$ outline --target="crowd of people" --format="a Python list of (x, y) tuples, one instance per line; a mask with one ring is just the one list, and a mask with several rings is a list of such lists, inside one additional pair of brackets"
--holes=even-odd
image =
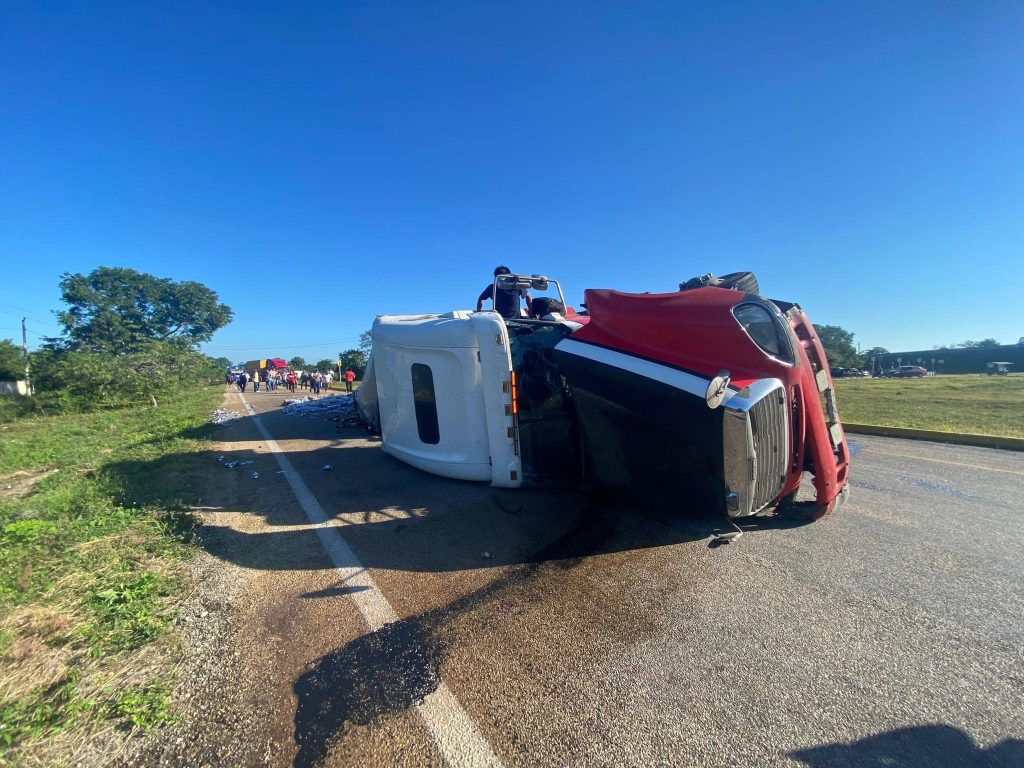
[[(234, 385), (243, 393), (251, 386), (251, 392), (259, 392), (261, 387), (267, 392), (273, 392), (279, 387), (283, 387), (293, 394), (298, 390), (308, 390), (314, 395), (319, 395), (328, 390), (335, 377), (333, 370), (294, 371), (290, 370), (282, 371), (274, 369), (263, 369), (256, 371), (243, 370), (240, 372), (226, 372), (225, 384)], [(356, 374), (348, 369), (342, 376), (346, 384), (346, 391), (352, 393)]]

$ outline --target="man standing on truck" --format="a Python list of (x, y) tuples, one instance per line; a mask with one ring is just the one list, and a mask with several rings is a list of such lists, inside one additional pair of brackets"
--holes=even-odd
[[(493, 282), (481, 292), (477, 302), (476, 311), (482, 311), (484, 300), (492, 299), (494, 310), (507, 319), (515, 319), (520, 317), (520, 298), (524, 298), (528, 307), (530, 305), (531, 297), (526, 289), (506, 289), (502, 288), (495, 291)], [(494, 276), (512, 274), (508, 266), (501, 266), (495, 267)]]

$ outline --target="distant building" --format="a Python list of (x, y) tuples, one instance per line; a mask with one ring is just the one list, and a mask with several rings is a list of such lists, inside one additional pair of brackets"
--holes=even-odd
[[(937, 373), (988, 373), (987, 363), (998, 361), (1012, 362), (1011, 371), (1024, 372), (1024, 345), (1016, 344), (990, 347), (975, 347), (893, 352), (875, 356), (874, 371), (878, 372), (904, 365), (919, 365)], [(872, 362), (869, 358), (867, 364), (870, 371)]]

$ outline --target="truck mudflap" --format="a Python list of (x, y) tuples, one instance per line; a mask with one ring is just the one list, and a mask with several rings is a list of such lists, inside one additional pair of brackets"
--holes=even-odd
[[(838, 412), (832, 380), (823, 347), (804, 311), (795, 305), (786, 315), (800, 346), (805, 364), (801, 366), (801, 380), (804, 397), (805, 436), (804, 455), (813, 477), (815, 500), (808, 511), (811, 518), (817, 519), (830, 513), (844, 502), (848, 494), (849, 450)], [(822, 407), (816, 407), (810, 394), (816, 391), (823, 400)]]

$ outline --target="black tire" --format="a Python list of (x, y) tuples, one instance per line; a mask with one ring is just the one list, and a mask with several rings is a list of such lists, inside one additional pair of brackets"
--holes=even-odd
[(682, 291), (705, 287), (714, 284), (714, 278), (712, 274), (708, 273), (708, 274), (695, 277), (679, 284), (679, 290)]
[(755, 295), (759, 294), (759, 284), (753, 273), (748, 271), (731, 273), (716, 278), (711, 274), (699, 276), (680, 284), (679, 290), (684, 291), (708, 286), (736, 290)]
[(759, 284), (754, 274), (748, 270), (743, 272), (729, 273), (718, 278), (717, 286), (741, 291), (745, 293), (754, 294), (759, 294)]

